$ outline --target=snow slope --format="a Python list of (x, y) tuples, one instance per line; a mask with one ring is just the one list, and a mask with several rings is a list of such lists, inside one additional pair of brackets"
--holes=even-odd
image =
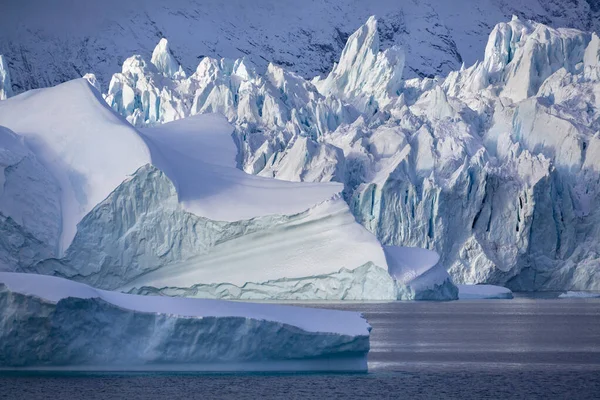
[(233, 129), (222, 116), (210, 115), (208, 117), (196, 116), (141, 131), (149, 146), (152, 156), (153, 164), (166, 173), (177, 189), (179, 200), (185, 209), (197, 215), (216, 220), (233, 221), (271, 215), (294, 215), (335, 197), (342, 191), (343, 187), (340, 183), (299, 183), (263, 178), (247, 174), (236, 168), (237, 149), (231, 135)]
[(598, 161), (600, 42), (596, 34), (546, 25), (513, 17), (509, 22), (497, 24), (491, 31), (481, 62), (450, 72), (446, 78), (404, 79), (402, 49), (382, 49), (380, 22), (372, 17), (350, 37), (339, 62), (326, 77), (308, 81), (271, 63), (263, 75), (247, 60), (202, 59), (195, 73), (186, 78), (167, 79), (140, 56), (129, 57), (120, 73), (113, 76), (106, 99), (113, 108), (137, 125), (154, 125), (196, 114), (217, 111), (235, 125), (242, 169), (252, 174), (296, 181), (343, 181), (343, 194), (357, 220), (378, 237), (382, 244), (426, 248), (436, 251), (456, 282), (498, 284), (516, 290), (595, 290), (598, 286), (598, 206), (600, 201)]
[[(0, 338), (0, 368), (138, 369), (231, 370), (367, 370), (366, 355), (369, 349), (369, 325), (360, 313), (287, 306), (151, 296), (145, 297), (99, 290), (86, 285), (59, 278), (32, 274), (0, 273)], [(32, 321), (37, 321), (32, 335)], [(48, 323), (39, 325), (40, 319)]]
[(449, 2), (442, 0), (423, 0), (413, 1), (377, 0), (366, 2), (359, 0), (330, 1), (308, 0), (299, 4), (294, 0), (260, 0), (249, 3), (245, 0), (222, 1), (218, 0), (193, 1), (173, 0), (109, 0), (80, 3), (67, 0), (53, 1), (51, 5), (42, 0), (5, 0), (0, 18), (0, 53), (7, 57), (13, 78), (15, 92), (58, 84), (91, 72), (96, 73), (105, 91), (112, 74), (118, 70), (124, 59), (132, 54), (140, 54), (149, 60), (154, 45), (163, 37), (170, 38), (175, 59), (186, 68), (192, 68), (203, 56), (235, 58), (245, 56), (263, 69), (269, 61), (285, 67), (307, 78), (328, 72), (341, 53), (347, 37), (373, 14), (382, 20), (381, 33), (385, 48), (394, 44), (401, 45), (407, 50), (407, 77), (443, 75), (459, 68), (463, 62), (469, 66), (479, 58), (485, 48), (486, 36), (495, 24), (515, 14), (522, 18), (536, 20), (550, 25), (590, 30), (598, 30), (598, 12), (593, 0), (577, 0), (566, 2), (558, 0), (464, 0)]
[(16, 132), (25, 139), (39, 161), (57, 180), (61, 189), (62, 229), (59, 254), (63, 254), (75, 235), (77, 223), (130, 174), (140, 166), (151, 162), (151, 157), (147, 147), (136, 131), (125, 123), (103, 104), (99, 93), (91, 89), (87, 81), (79, 79), (48, 89), (28, 92), (0, 103), (0, 124)]

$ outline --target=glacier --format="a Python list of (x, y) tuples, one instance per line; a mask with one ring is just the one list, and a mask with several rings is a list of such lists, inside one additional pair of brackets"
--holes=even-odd
[(8, 238), (0, 242), (0, 266), (4, 271), (25, 272), (57, 276), (81, 282), (103, 289), (135, 293), (214, 298), (274, 300), (379, 300), (414, 299), (453, 300), (457, 292), (420, 291), (416, 282), (407, 281), (401, 290), (390, 273), (384, 249), (374, 235), (357, 223), (342, 195), (343, 185), (335, 182), (291, 182), (248, 174), (238, 168), (237, 133), (224, 117), (214, 114), (203, 114), (149, 127), (135, 128), (112, 110), (93, 86), (92, 75), (53, 87), (25, 93), (0, 102), (0, 137), (0, 160), (6, 181), (0, 197), (0, 211)]
[(310, 80), (270, 63), (263, 73), (246, 58), (236, 60), (203, 58), (193, 75), (171, 79), (160, 73), (157, 66), (136, 55), (124, 61), (122, 72), (114, 75), (104, 100), (137, 127), (153, 126), (207, 112), (221, 112), (235, 128), (239, 168), (256, 175), (291, 181), (315, 182), (332, 181), (344, 183), (343, 196), (357, 220), (387, 246), (420, 247), (440, 253), (440, 264), (449, 270), (452, 281), (463, 284), (492, 284), (518, 291), (541, 290), (598, 290), (598, 275), (598, 188), (599, 75), (600, 55), (598, 34), (573, 29), (555, 28), (514, 16), (510, 22), (498, 23), (491, 31), (481, 62), (449, 72), (446, 77), (404, 78), (405, 65), (410, 62), (401, 45), (382, 49), (380, 21), (372, 17), (349, 38), (339, 60), (328, 75)]
[(131, 295), (95, 289), (84, 284), (49, 276), (0, 272), (0, 366), (2, 370), (25, 369), (75, 370), (246, 371), (367, 371), (370, 326), (360, 313), (277, 305), (230, 302), (218, 300)]

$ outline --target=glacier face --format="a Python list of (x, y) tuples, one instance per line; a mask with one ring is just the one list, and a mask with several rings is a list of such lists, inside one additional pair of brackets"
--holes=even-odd
[(367, 367), (366, 356), (369, 350), (369, 326), (360, 313), (310, 309), (299, 307), (163, 297), (144, 297), (97, 290), (89, 286), (59, 278), (30, 274), (0, 273), (0, 369), (29, 368), (57, 368), (99, 370), (262, 370), (328, 370), (365, 371)]
[[(514, 17), (510, 22), (498, 24), (491, 32), (482, 61), (449, 73), (445, 78), (402, 79), (403, 52), (398, 46), (381, 52), (377, 22), (373, 17), (350, 38), (339, 62), (327, 77), (308, 80), (270, 64), (265, 75), (258, 74), (247, 60), (228, 61), (204, 58), (193, 76), (159, 81), (147, 72), (144, 79), (157, 82), (127, 91), (139, 106), (125, 112), (121, 105), (122, 91), (110, 91), (105, 97), (109, 104), (135, 124), (150, 125), (206, 111), (221, 111), (236, 128), (241, 168), (250, 173), (293, 181), (343, 181), (344, 196), (357, 220), (387, 245), (429, 248), (441, 254), (440, 264), (450, 269), (451, 278), (460, 283), (487, 283), (501, 285), (517, 290), (598, 289), (598, 184), (599, 78), (599, 40), (596, 34), (570, 29), (558, 29)], [(161, 118), (147, 118), (143, 100), (148, 96), (175, 108), (175, 112), (157, 112)], [(114, 75), (110, 87), (124, 87), (137, 79), (127, 78), (128, 62), (124, 64), (123, 73)]]
[(394, 0), (352, 1), (334, 1), (306, 0), (300, 8), (294, 0), (279, 1), (259, 0), (249, 4), (244, 0), (221, 1), (211, 0), (196, 4), (181, 0), (108, 0), (80, 4), (67, 0), (57, 0), (51, 5), (42, 0), (8, 0), (0, 17), (0, 53), (7, 56), (12, 71), (15, 92), (55, 85), (81, 76), (86, 72), (95, 72), (105, 92), (111, 76), (131, 54), (140, 54), (150, 60), (152, 47), (161, 37), (168, 37), (172, 42), (173, 55), (185, 67), (195, 65), (202, 56), (236, 58), (247, 55), (251, 62), (262, 68), (270, 61), (282, 65), (306, 78), (329, 71), (342, 52), (346, 38), (371, 15), (376, 15), (383, 21), (379, 28), (385, 48), (394, 44), (403, 45), (408, 51), (406, 75), (410, 77), (443, 75), (460, 67), (461, 63), (473, 64), (485, 47), (485, 37), (496, 23), (516, 14), (523, 19), (532, 19), (554, 26), (564, 26), (585, 30), (598, 30), (598, 9), (595, 0), (575, 0), (567, 2), (556, 0), (459, 0), (450, 4), (444, 0), (424, 0), (400, 2)]

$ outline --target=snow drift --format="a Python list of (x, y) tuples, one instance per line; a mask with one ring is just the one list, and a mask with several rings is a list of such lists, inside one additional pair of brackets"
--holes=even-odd
[(86, 285), (54, 277), (31, 274), (0, 273), (0, 369), (31, 368), (42, 369), (131, 370), (177, 370), (280, 371), (284, 370), (331, 371), (366, 371), (370, 327), (360, 313), (287, 306), (162, 297), (145, 297), (98, 290)]

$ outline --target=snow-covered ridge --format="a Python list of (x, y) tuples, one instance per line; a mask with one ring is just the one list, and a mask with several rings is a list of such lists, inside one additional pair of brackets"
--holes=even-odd
[[(598, 175), (600, 117), (598, 68), (599, 42), (596, 34), (570, 29), (555, 28), (514, 17), (510, 22), (498, 24), (491, 32), (482, 61), (449, 73), (446, 78), (402, 80), (403, 51), (398, 47), (380, 52), (378, 20), (371, 18), (349, 38), (340, 61), (326, 78), (309, 81), (272, 64), (261, 76), (246, 58), (235, 61), (203, 59), (193, 77), (166, 80), (137, 55), (124, 63), (123, 72), (114, 76), (106, 100), (134, 124), (150, 125), (209, 111), (221, 111), (236, 128), (241, 166), (246, 172), (288, 180), (313, 181), (338, 181), (344, 183), (344, 196), (357, 220), (378, 237), (382, 244), (429, 248), (441, 255), (440, 262), (457, 282), (499, 284), (515, 290), (598, 289), (597, 227), (599, 196)], [(125, 98), (137, 106), (130, 110), (121, 106)], [(150, 108), (156, 111), (148, 112), (143, 100), (151, 97)], [(144, 68), (129, 68), (134, 60)]]
[[(130, 369), (199, 370), (339, 370), (365, 371), (367, 367), (366, 358), (369, 348), (369, 325), (359, 313), (287, 306), (152, 296), (138, 296), (98, 290), (86, 285), (54, 277), (31, 274), (0, 273), (0, 368)], [(40, 319), (48, 322), (39, 325)]]

